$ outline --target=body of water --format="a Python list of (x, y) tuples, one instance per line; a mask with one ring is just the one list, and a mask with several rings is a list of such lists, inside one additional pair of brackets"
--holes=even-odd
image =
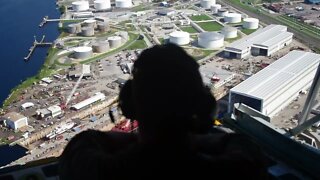
[[(42, 35), (46, 35), (46, 41), (54, 41), (59, 35), (57, 23), (50, 22), (40, 29), (38, 26), (44, 16), (48, 15), (51, 18), (58, 18), (60, 14), (55, 4), (55, 0), (8, 0), (6, 1), (2, 0), (0, 3), (0, 22), (1, 26), (0, 31), (1, 46), (0, 51), (0, 101), (1, 105), (10, 93), (10, 90), (19, 84), (28, 77), (35, 76), (43, 64), (46, 57), (48, 48), (37, 48), (29, 61), (25, 63), (24, 58), (27, 55), (28, 51), (32, 44), (34, 39), (34, 35), (38, 36), (38, 40), (42, 39)], [(13, 146), (11, 147), (7, 146), (0, 146), (0, 166), (7, 164), (25, 155), (26, 150), (19, 146)]]
[(46, 41), (54, 41), (59, 35), (57, 23), (50, 22), (40, 29), (38, 26), (44, 16), (48, 15), (51, 18), (58, 18), (60, 15), (54, 0), (11, 0), (9, 1), (0, 1), (0, 22), (1, 26), (0, 31), (1, 46), (0, 51), (0, 101), (1, 105), (11, 92), (9, 91), (27, 78), (36, 75), (44, 62), (48, 48), (37, 48), (29, 61), (25, 63), (24, 58), (27, 55), (28, 51), (32, 44), (34, 39), (34, 35), (38, 36), (38, 40), (42, 39), (42, 35), (46, 35)]

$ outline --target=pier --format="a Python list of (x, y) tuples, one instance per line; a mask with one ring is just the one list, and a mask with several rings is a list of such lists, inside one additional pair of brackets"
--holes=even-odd
[(79, 21), (88, 19), (89, 18), (84, 18), (70, 19), (49, 19), (48, 15), (47, 17), (46, 15), (40, 23), (39, 26), (40, 28), (44, 26), (47, 22), (52, 22), (67, 21), (71, 21), (69, 20), (73, 21), (72, 20), (76, 21), (79, 20)]
[(39, 46), (50, 46), (54, 43), (48, 42), (44, 42), (45, 36), (44, 34), (42, 38), (39, 42), (35, 39), (37, 38), (34, 36), (34, 41), (32, 46), (30, 47), (28, 55), (25, 57), (24, 58), (25, 61), (28, 61), (33, 53), (36, 47)]
[(45, 16), (39, 25), (40, 29), (45, 23), (47, 23), (49, 17), (47, 16)]

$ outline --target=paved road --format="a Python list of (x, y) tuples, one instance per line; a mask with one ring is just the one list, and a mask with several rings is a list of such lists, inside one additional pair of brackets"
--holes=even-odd
[[(252, 12), (237, 6), (229, 2), (228, 0), (224, 1), (219, 0), (217, 1), (223, 5), (227, 5), (239, 10), (243, 12), (252, 17), (258, 18), (261, 21), (267, 24), (281, 24), (280, 22), (276, 20), (266, 16), (262, 14), (256, 14)], [(294, 33), (295, 38), (302, 42), (310, 47), (316, 47), (320, 48), (320, 46), (319, 39), (316, 39), (305, 34), (301, 31), (296, 30), (292, 28), (288, 27), (288, 30), (293, 33)]]

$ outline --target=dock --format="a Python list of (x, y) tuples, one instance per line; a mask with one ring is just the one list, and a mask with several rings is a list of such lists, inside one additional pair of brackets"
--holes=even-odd
[(43, 25), (44, 26), (45, 23), (47, 23), (49, 17), (47, 16), (45, 16), (39, 25), (40, 29)]
[(47, 17), (46, 15), (42, 20), (39, 25), (39, 28), (43, 27), (47, 22), (56, 22), (65, 21), (76, 20), (74, 21), (79, 20), (79, 21), (81, 20), (85, 20), (89, 18), (84, 18), (70, 19), (49, 19), (48, 15)]
[(28, 61), (36, 48), (36, 47), (41, 46), (50, 46), (54, 43), (48, 42), (44, 42), (45, 36), (44, 34), (42, 38), (39, 42), (36, 40), (36, 37), (34, 37), (34, 41), (32, 46), (29, 48), (29, 52), (27, 56), (25, 57), (24, 58), (25, 61)]

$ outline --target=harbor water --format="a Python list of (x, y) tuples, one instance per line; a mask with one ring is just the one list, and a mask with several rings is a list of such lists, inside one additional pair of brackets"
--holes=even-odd
[[(40, 29), (38, 26), (44, 16), (48, 15), (51, 18), (59, 18), (60, 14), (54, 0), (22, 0), (6, 1), (2, 0), (0, 3), (0, 22), (1, 26), (0, 31), (1, 46), (0, 51), (0, 101), (1, 105), (10, 93), (11, 89), (15, 87), (27, 78), (37, 74), (44, 62), (48, 49), (47, 47), (37, 48), (28, 62), (24, 62), (24, 58), (28, 53), (28, 51), (34, 40), (34, 35), (41, 39), (42, 35), (46, 36), (45, 41), (53, 41), (58, 37), (59, 33), (57, 23), (50, 22)], [(6, 145), (4, 146), (0, 146), (0, 166), (11, 162), (25, 155), (26, 151), (25, 149), (19, 146), (10, 146)]]

